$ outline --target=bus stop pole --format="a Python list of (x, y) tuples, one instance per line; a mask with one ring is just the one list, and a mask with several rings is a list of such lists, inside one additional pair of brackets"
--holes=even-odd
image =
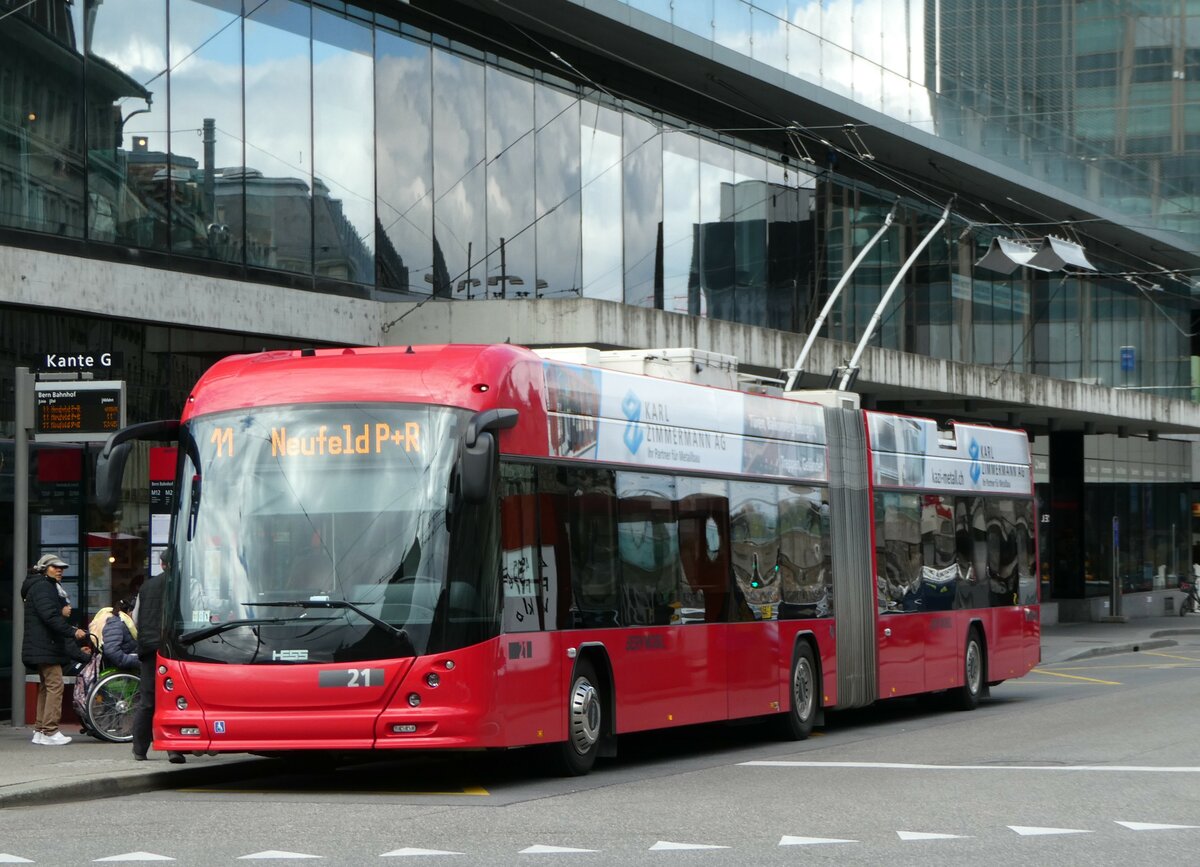
[(34, 410), (34, 378), (27, 367), (17, 367), (15, 371), (15, 425), (13, 481), (13, 559), (11, 683), (11, 723), (14, 727), (23, 726), (25, 721), (25, 681), (22, 654), (24, 615), (21, 589), (28, 569), (29, 446)]

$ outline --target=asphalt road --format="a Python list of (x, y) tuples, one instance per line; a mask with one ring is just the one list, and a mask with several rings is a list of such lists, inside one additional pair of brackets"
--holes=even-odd
[(0, 813), (0, 863), (74, 864), (172, 859), (185, 864), (227, 864), (238, 860), (313, 861), (353, 865), (398, 857), (424, 864), (790, 864), (800, 861), (845, 864), (1193, 864), (1200, 861), (1200, 756), (1194, 745), (1200, 673), (1200, 637), (1174, 648), (1044, 666), (1023, 680), (1002, 685), (974, 712), (960, 713), (905, 700), (832, 716), (814, 738), (802, 743), (779, 742), (762, 725), (712, 726), (621, 739), (619, 758), (603, 762), (588, 778), (561, 779), (542, 776), (528, 751), (484, 755), (428, 756), (343, 766), (334, 771), (270, 764), (251, 778), (208, 789), (174, 790), (67, 806), (12, 809)]

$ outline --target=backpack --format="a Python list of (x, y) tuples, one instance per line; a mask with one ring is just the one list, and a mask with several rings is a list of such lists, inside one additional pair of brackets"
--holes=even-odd
[(99, 644), (95, 636), (89, 635), (93, 650), (89, 660), (80, 670), (76, 676), (72, 697), (72, 706), (83, 729), (87, 731), (89, 718), (88, 713), (88, 700), (92, 689), (99, 679), (104, 668), (103, 655), (99, 648)]

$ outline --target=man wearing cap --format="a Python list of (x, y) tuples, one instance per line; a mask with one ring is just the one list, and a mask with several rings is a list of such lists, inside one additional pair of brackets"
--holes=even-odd
[(65, 745), (72, 739), (58, 731), (62, 710), (63, 686), (62, 665), (66, 661), (65, 640), (85, 638), (84, 631), (71, 625), (62, 614), (67, 596), (60, 583), (67, 564), (58, 555), (48, 554), (40, 558), (23, 584), (21, 594), (25, 606), (24, 637), (22, 648), (22, 659), (25, 665), (37, 668), (40, 678), (32, 743), (40, 745)]

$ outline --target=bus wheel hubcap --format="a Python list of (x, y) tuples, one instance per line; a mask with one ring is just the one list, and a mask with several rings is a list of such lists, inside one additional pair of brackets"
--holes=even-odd
[(812, 682), (812, 672), (806, 659), (801, 659), (796, 666), (793, 682), (793, 705), (797, 717), (802, 720), (806, 720), (811, 712), (810, 705), (813, 693)]
[(571, 697), (570, 737), (575, 750), (582, 755), (588, 753), (599, 739), (601, 719), (601, 711), (599, 694), (593, 685), (586, 679), (580, 679), (575, 684)]
[(981, 673), (980, 652), (977, 642), (972, 641), (968, 643), (966, 662), (966, 676), (968, 689), (972, 692), (978, 692), (980, 685)]

